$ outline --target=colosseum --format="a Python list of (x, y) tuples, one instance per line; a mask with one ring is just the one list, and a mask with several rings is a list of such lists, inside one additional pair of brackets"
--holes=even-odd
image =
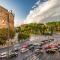
[(8, 28), (9, 26), (10, 29), (14, 29), (14, 14), (12, 13), (12, 9), (10, 12), (6, 9), (4, 7), (0, 6), (0, 29), (3, 28)]

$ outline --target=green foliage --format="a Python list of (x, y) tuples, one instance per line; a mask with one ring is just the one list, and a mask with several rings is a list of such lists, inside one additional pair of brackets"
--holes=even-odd
[(37, 35), (35, 34), (39, 35), (44, 34), (44, 33), (46, 30), (46, 26), (44, 24), (40, 23), (39, 24), (35, 23), (30, 23), (32, 24), (25, 24), (20, 26), (19, 35), (18, 36), (18, 40), (23, 39), (30, 38), (28, 37), (32, 34), (34, 34)]
[(1, 38), (0, 39), (0, 45), (2, 45), (6, 43), (6, 41)]
[(47, 25), (45, 25), (41, 23), (37, 23), (39, 24), (35, 23), (25, 24), (21, 25), (18, 29), (19, 33), (18, 37), (19, 35), (19, 40), (22, 39), (28, 38), (31, 34), (33, 34), (37, 35), (35, 34), (40, 35), (51, 35), (55, 32), (60, 32), (60, 22), (58, 21), (59, 22), (55, 21), (57, 22), (49, 22), (45, 24)]
[(7, 34), (7, 30), (3, 28), (4, 29), (0, 29), (0, 44), (5, 44), (8, 37), (7, 36), (8, 32)]
[(15, 31), (9, 30), (9, 38), (13, 39), (15, 35)]
[(17, 33), (22, 29), (20, 27), (16, 27), (15, 30)]
[(20, 32), (18, 35), (18, 41), (20, 41), (20, 39), (26, 39), (30, 36), (26, 33), (24, 33)]
[(60, 32), (60, 21), (55, 21), (57, 22), (49, 22), (47, 23), (48, 29), (53, 31), (54, 32)]
[(3, 44), (5, 44), (8, 38), (8, 34), (9, 34), (9, 38), (13, 39), (12, 38), (14, 37), (15, 33), (14, 31), (10, 30), (8, 32), (8, 29), (3, 28), (1, 29), (0, 30), (0, 45)]

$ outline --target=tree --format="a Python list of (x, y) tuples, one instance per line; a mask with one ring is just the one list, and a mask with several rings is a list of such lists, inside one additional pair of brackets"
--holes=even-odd
[(19, 32), (18, 35), (18, 39), (19, 43), (21, 39), (21, 42), (24, 38), (24, 40), (30, 37), (29, 36), (29, 35), (25, 33), (21, 32)]
[(9, 38), (13, 39), (15, 35), (15, 31), (11, 30), (9, 30)]
[(6, 29), (2, 28), (4, 29), (0, 29), (0, 45), (3, 44), (5, 44), (8, 37), (7, 38), (7, 34), (8, 34)]
[(8, 38), (8, 33), (9, 33), (9, 38), (11, 38), (11, 39), (15, 36), (15, 32), (13, 30), (9, 30), (9, 32), (8, 31), (8, 29), (7, 29), (4, 28), (0, 29), (0, 46), (2, 42), (2, 44), (5, 44)]

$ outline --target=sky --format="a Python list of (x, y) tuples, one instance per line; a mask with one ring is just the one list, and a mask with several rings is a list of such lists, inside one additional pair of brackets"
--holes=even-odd
[(15, 17), (14, 22), (15, 22), (15, 26), (18, 26), (24, 23), (24, 24), (27, 23), (25, 24), (30, 23), (41, 23), (42, 22), (43, 23), (51, 21), (56, 21), (60, 20), (60, 0), (0, 0), (0, 5), (1, 5), (7, 9), (9, 10), (13, 10), (13, 13), (15, 13)]
[[(31, 23), (44, 23), (44, 24), (48, 22), (59, 21), (60, 21), (60, 0), (40, 0), (36, 2), (33, 7), (35, 9), (31, 10), (30, 10), (29, 14), (27, 16), (25, 21), (23, 22), (28, 24)], [(44, 2), (41, 2), (42, 1)], [(36, 5), (37, 5), (37, 6), (36, 7)]]
[(26, 18), (26, 17), (29, 13), (29, 12), (32, 8), (32, 6), (39, 0), (0, 0), (0, 5), (1, 5), (7, 9), (9, 10), (13, 10), (13, 13), (15, 13), (15, 26), (21, 24)]

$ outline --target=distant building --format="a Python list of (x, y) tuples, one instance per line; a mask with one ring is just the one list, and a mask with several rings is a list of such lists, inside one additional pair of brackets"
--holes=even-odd
[(8, 22), (9, 24), (10, 29), (14, 29), (14, 16), (11, 9), (10, 13), (7, 9), (3, 8), (5, 7), (0, 6), (0, 29), (3, 28), (8, 28)]

